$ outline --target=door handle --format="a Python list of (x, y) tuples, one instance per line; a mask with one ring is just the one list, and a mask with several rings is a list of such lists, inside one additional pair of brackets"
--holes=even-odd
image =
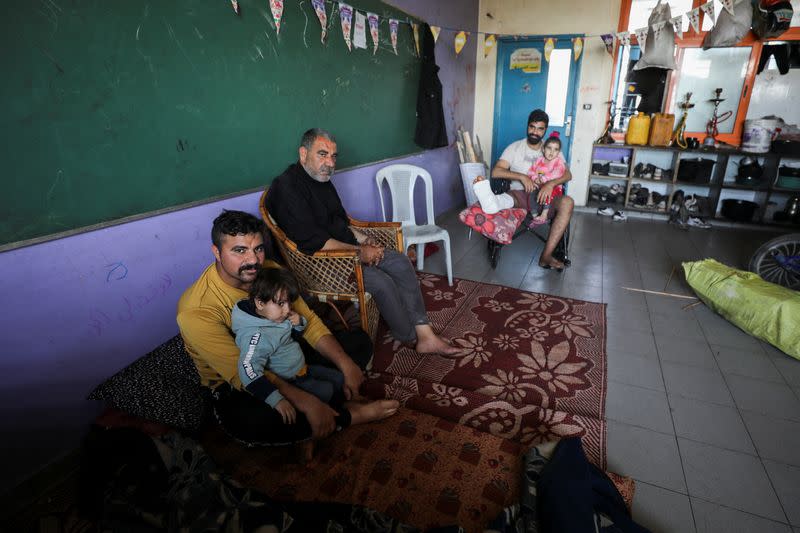
[(571, 134), (572, 116), (570, 115), (566, 117), (565, 124), (565, 134), (564, 132), (565, 137), (569, 137)]

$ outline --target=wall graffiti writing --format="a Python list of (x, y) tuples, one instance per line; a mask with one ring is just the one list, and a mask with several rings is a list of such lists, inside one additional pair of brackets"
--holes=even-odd
[(166, 295), (173, 282), (170, 274), (163, 274), (155, 281), (147, 284), (140, 292), (123, 295), (109, 302), (109, 305), (102, 308), (97, 307), (90, 309), (87, 330), (93, 336), (102, 336), (106, 330), (114, 325), (128, 322), (132, 320), (156, 300)]

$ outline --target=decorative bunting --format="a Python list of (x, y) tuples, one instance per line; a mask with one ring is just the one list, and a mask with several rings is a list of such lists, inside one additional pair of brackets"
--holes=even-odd
[(420, 51), (419, 28), (419, 24), (415, 23), (411, 23), (412, 30), (414, 39), (416, 54), (418, 58), (420, 55)]
[(550, 60), (551, 53), (555, 46), (556, 38), (549, 37), (545, 40), (544, 51), (544, 56), (546, 61), (549, 62)]
[(484, 36), (484, 58), (488, 57), (489, 54), (494, 47), (496, 43), (496, 36), (493, 34), (489, 34)]
[(339, 6), (341, 26), (344, 39), (349, 51), (352, 51), (351, 36), (353, 9), (350, 5), (340, 2), (339, 1)]
[(715, 24), (715, 11), (714, 4), (713, 0), (699, 6), (703, 13), (709, 16), (713, 24)]
[(399, 21), (395, 19), (389, 19), (390, 35), (392, 45), (395, 55), (398, 55), (397, 48), (397, 35), (398, 31)]
[(456, 34), (454, 41), (454, 44), (456, 55), (460, 54), (460, 53), (465, 45), (467, 39), (466, 32), (461, 31)]
[(608, 53), (613, 56), (613, 51), (616, 38), (614, 34), (604, 34), (600, 36), (605, 46)]
[(656, 38), (657, 40), (660, 35), (662, 30), (666, 23), (666, 21), (660, 21), (652, 25), (655, 40)]
[(637, 38), (638, 44), (641, 50), (644, 51), (645, 49), (647, 39), (648, 27), (643, 27), (635, 30), (635, 34)]
[(734, 0), (721, 0), (721, 4), (723, 5), (724, 9), (728, 11), (731, 16), (735, 16), (734, 9)]
[(674, 31), (677, 36), (682, 39), (683, 37), (682, 21), (682, 17), (683, 16), (679, 15), (669, 20), (673, 26)]
[(283, 12), (284, 7), (283, 0), (270, 0), (270, 7), (275, 25), (277, 34), (281, 33), (280, 32), (281, 20)]
[(436, 43), (438, 39), (441, 29), (441, 27), (437, 26), (430, 26), (430, 29), (434, 39), (434, 43)]
[(621, 46), (629, 46), (630, 44), (630, 33), (626, 31), (624, 32), (617, 32), (616, 36)]
[(379, 43), (379, 19), (377, 14), (368, 12), (367, 17), (368, 23), (373, 44), (373, 55), (375, 55), (377, 51)]
[(366, 16), (356, 9), (355, 14), (355, 21), (353, 29), (353, 44), (354, 48), (365, 49), (367, 48), (366, 33)]
[(573, 43), (573, 47), (574, 59), (577, 62), (582, 52), (583, 48), (583, 37), (577, 37), (572, 39)]
[(700, 7), (693, 9), (686, 13), (691, 25), (695, 32), (699, 32), (699, 13)]
[(325, 43), (327, 32), (327, 17), (325, 5), (325, 0), (312, 0), (312, 4), (316, 14), (320, 22), (321, 26), (321, 43)]
[(238, 16), (239, 13), (239, 8), (238, 1), (236, 0), (231, 0), (232, 7), (234, 11)]

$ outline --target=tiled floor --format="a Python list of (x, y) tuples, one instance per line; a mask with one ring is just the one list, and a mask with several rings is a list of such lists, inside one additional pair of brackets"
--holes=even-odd
[[(680, 230), (661, 221), (634, 218), (618, 223), (588, 212), (575, 213), (570, 251), (574, 265), (561, 274), (539, 268), (536, 261), (543, 243), (531, 235), (523, 235), (503, 250), (496, 271), (489, 267), (485, 239), (478, 235), (467, 238), (467, 230), (452, 211), (438, 221), (451, 232), (454, 276), (516, 287), (521, 289), (607, 303), (609, 380), (607, 401), (609, 469), (633, 477), (637, 482), (633, 517), (655, 532), (800, 532), (800, 362), (746, 334), (702, 305), (683, 310), (690, 300), (641, 293), (622, 289), (628, 287), (692, 295), (680, 272), (680, 262), (710, 257), (743, 269), (756, 247), (776, 235), (772, 231), (744, 227)], [(445, 274), (443, 253), (439, 252), (426, 259), (424, 271)]]

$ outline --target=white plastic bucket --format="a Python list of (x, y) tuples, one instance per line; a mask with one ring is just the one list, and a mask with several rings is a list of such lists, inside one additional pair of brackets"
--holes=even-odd
[(487, 179), (489, 179), (486, 167), (483, 163), (463, 163), (459, 165), (460, 169), (465, 196), (468, 206), (472, 205), (478, 202), (478, 200), (473, 189), (473, 180), (479, 176), (483, 176)]
[(762, 118), (763, 119), (747, 120), (744, 123), (741, 150), (756, 153), (764, 153), (769, 152), (779, 120)]

